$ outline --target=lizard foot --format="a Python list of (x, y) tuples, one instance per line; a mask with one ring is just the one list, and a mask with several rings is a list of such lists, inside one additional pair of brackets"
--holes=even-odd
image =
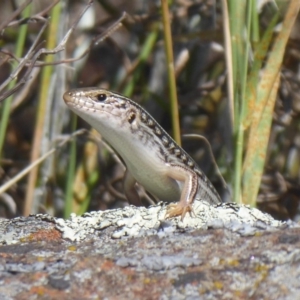
[(187, 205), (183, 205), (179, 203), (176, 204), (172, 203), (168, 205), (167, 210), (165, 217), (166, 219), (178, 216), (181, 216), (181, 220), (182, 222), (187, 212), (191, 213), (190, 214), (190, 215), (195, 214), (194, 212), (191, 204)]

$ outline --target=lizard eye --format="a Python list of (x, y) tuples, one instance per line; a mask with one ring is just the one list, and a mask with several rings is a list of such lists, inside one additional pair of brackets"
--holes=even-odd
[(102, 93), (100, 95), (99, 93), (96, 97), (98, 101), (102, 101), (101, 102), (106, 100), (107, 99), (107, 95)]

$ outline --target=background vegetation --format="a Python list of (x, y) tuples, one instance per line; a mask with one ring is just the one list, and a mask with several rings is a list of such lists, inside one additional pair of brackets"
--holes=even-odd
[[(228, 188), (224, 188), (204, 140), (184, 137), (181, 144), (190, 153), (214, 184), (224, 200), (256, 205), (280, 219), (298, 218), (300, 194), (300, 98), (299, 1), (261, 1), (247, 0), (233, 1), (191, 0), (169, 1), (74, 1), (10, 1), (0, 2), (0, 48), (0, 214), (5, 217), (41, 212), (68, 217), (71, 212), (82, 213), (88, 210), (97, 210), (127, 205), (122, 189), (122, 177), (124, 169), (118, 158), (94, 131), (77, 131), (88, 126), (69, 112), (62, 99), (63, 93), (70, 88), (98, 86), (120, 92), (140, 103), (156, 118), (159, 123), (179, 141), (181, 134), (202, 134), (209, 141), (221, 173), (227, 181)], [(146, 206), (155, 201), (140, 188)]]

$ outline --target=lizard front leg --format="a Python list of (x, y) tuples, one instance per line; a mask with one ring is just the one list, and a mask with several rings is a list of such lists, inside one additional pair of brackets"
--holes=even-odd
[(124, 190), (127, 200), (128, 198), (129, 203), (134, 205), (137, 206), (141, 206), (142, 204), (142, 203), (138, 194), (135, 188), (136, 181), (134, 177), (131, 174), (127, 168), (124, 175), (124, 183), (123, 181)]
[(168, 169), (167, 167), (166, 175), (175, 180), (183, 183), (183, 187), (181, 191), (180, 201), (175, 204), (170, 204), (167, 209), (166, 218), (169, 218), (177, 216), (181, 216), (182, 221), (187, 212), (193, 212), (192, 208), (192, 204), (194, 200), (198, 190), (198, 177), (196, 173), (192, 170), (183, 166), (174, 164), (168, 164)]

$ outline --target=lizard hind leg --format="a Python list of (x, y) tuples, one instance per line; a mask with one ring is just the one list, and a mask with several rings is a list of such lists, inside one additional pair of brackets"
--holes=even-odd
[(194, 213), (192, 206), (193, 203), (198, 190), (198, 177), (196, 173), (192, 170), (181, 165), (171, 164), (167, 171), (167, 176), (183, 183), (183, 187), (181, 193), (180, 200), (177, 204), (173, 203), (168, 205), (167, 209), (166, 218), (170, 218), (178, 216), (181, 216), (181, 220), (183, 220), (187, 212)]

